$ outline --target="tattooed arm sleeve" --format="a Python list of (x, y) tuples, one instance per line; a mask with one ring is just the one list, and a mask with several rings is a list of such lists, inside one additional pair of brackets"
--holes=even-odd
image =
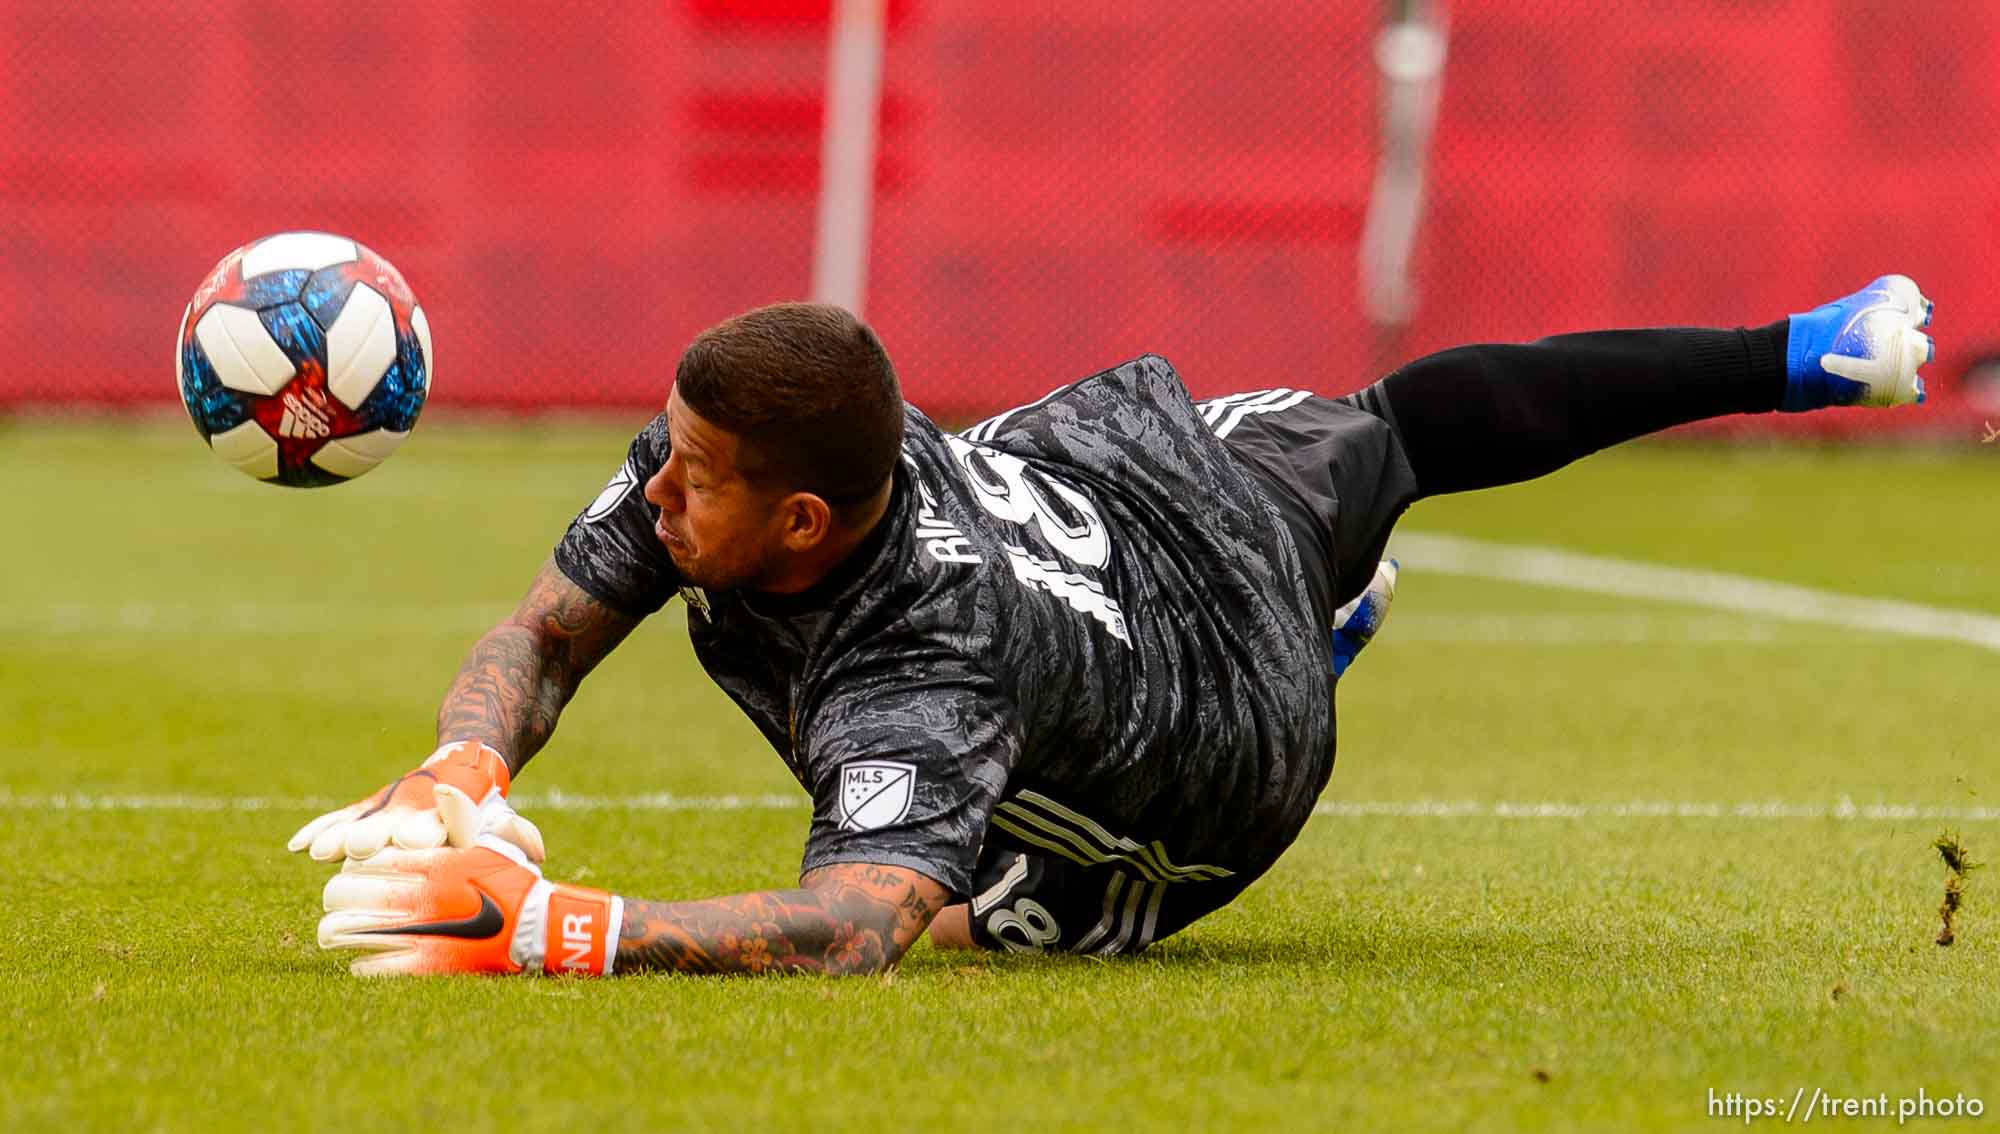
[(551, 560), (543, 565), (515, 613), (482, 637), (470, 652), (448, 691), (438, 714), (438, 741), (476, 739), (500, 751), (514, 774), (547, 742), (563, 709), (584, 677), (628, 635), (639, 619), (611, 609), (568, 579)]
[(921, 873), (903, 867), (846, 863), (824, 866), (805, 875), (799, 888), (687, 902), (650, 902), (626, 899), (615, 970), (621, 972), (649, 969), (705, 973), (819, 972), (840, 974), (877, 972), (894, 966), (952, 895), (944, 886)]

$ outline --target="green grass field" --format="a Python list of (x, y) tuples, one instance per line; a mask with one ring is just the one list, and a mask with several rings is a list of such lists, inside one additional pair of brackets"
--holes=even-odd
[[(312, 942), (326, 868), (282, 851), (300, 821), (374, 787), (429, 751), (434, 706), (470, 641), (509, 609), (565, 522), (619, 463), (628, 426), (484, 426), (438, 418), (383, 470), (339, 489), (300, 493), (254, 485), (206, 454), (184, 422), (1, 422), (0, 831), (11, 860), (0, 876), (0, 1119), (9, 1129), (564, 1130), (1682, 1129), (1743, 1123), (1710, 1116), (1710, 1092), (1762, 1097), (1958, 1095), (2000, 1108), (2000, 872), (1973, 873), (1952, 949), (1934, 945), (1945, 872), (1931, 840), (1955, 827), (1976, 858), (2000, 858), (1998, 656), (1979, 646), (1428, 570), (1412, 556), (1389, 628), (1341, 688), (1341, 756), (1324, 810), (1281, 864), (1234, 905), (1134, 960), (911, 954), (893, 980), (620, 978), (358, 982)], [(2000, 616), (1995, 451), (1950, 453), (1644, 447), (1601, 456), (1534, 485), (1418, 506), (1403, 528), (1716, 571)], [(645, 627), (594, 676), (516, 793), (549, 838), (551, 875), (663, 899), (790, 883), (807, 823), (802, 791), (690, 659), (678, 606)], [(657, 792), (697, 803), (741, 796), (738, 809), (661, 805)]]

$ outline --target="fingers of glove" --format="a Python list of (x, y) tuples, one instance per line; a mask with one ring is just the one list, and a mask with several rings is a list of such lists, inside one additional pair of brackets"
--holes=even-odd
[(340, 852), (349, 859), (366, 859), (376, 854), (389, 845), (397, 822), (404, 814), (399, 811), (383, 810), (355, 819), (345, 827)]
[(438, 813), (433, 785), (427, 778), (421, 784), (423, 794), (421, 799), (399, 787), (392, 797), (395, 801), (371, 813), (352, 814), (362, 805), (356, 805), (341, 816), (347, 822), (331, 825), (317, 835), (312, 845), (312, 857), (321, 861), (336, 861), (342, 858), (367, 858), (390, 846), (414, 850), (447, 845), (449, 829)]
[(1821, 356), (1820, 365), (1827, 373), (1855, 381), (1870, 382), (1879, 377), (1883, 368), (1877, 359), (1829, 353)]
[(1906, 317), (1906, 325), (1915, 328), (1923, 328), (1929, 325), (1934, 315), (1934, 302), (1922, 294), (1917, 284), (1908, 276), (1897, 274), (1883, 277), (1878, 282), (1901, 308)]
[(1924, 328), (1930, 325), (1934, 317), (1935, 305), (1933, 301), (1919, 292), (1914, 292), (1912, 312), (1912, 326), (1918, 328)]
[(352, 853), (347, 848), (348, 840), (356, 824), (366, 822), (378, 816), (368, 816), (362, 805), (356, 805), (340, 816), (338, 820), (322, 829), (313, 839), (308, 849), (308, 854), (313, 860), (323, 862), (337, 862), (349, 857), (366, 857), (368, 852)]
[(347, 824), (343, 821), (322, 829), (314, 838), (308, 848), (309, 858), (319, 862), (335, 862), (345, 857), (344, 844)]
[(539, 828), (503, 803), (488, 808), (483, 815), (477, 839), (479, 845), (494, 846), (502, 843), (513, 851), (509, 856), (526, 865), (539, 864), (545, 860), (545, 848)]
[(1912, 372), (1935, 359), (1935, 343), (1932, 337), (1914, 329), (1905, 329), (1901, 335), (1904, 354), (1904, 367), (1906, 372)]
[(437, 803), (435, 811), (446, 834), (446, 841), (451, 847), (470, 847), (480, 834), (482, 825), (482, 808), (471, 796), (457, 786), (440, 783), (435, 792)]
[(288, 841), (287, 850), (295, 853), (310, 848), (322, 833), (331, 827), (348, 819), (359, 812), (361, 806), (357, 804), (324, 813), (305, 824)]
[(1883, 406), (1922, 403), (1927, 395), (1918, 369), (1930, 361), (1935, 349), (1930, 337), (1909, 327), (1897, 325), (1879, 339), (1874, 355), (1866, 358), (1831, 353), (1821, 356), (1820, 365), (1828, 374), (1866, 384), (1868, 389), (1860, 404)]
[(424, 975), (451, 971), (431, 965), (427, 952), (404, 943), (384, 951), (372, 953), (356, 959), (349, 967), (351, 975), (365, 978)]
[(356, 819), (345, 828), (340, 848), (348, 859), (366, 859), (392, 847), (408, 850), (424, 850), (446, 845), (446, 832), (434, 806), (427, 804), (420, 808), (408, 806), (393, 807)]
[[(315, 861), (337, 861), (352, 854), (346, 847), (350, 824), (371, 813), (418, 808), (427, 809), (432, 806), (431, 789), (435, 779), (430, 776), (404, 775), (361, 800), (319, 816), (298, 830), (287, 844), (290, 851), (306, 850)], [(365, 841), (356, 845), (365, 853), (368, 845)]]
[(391, 947), (359, 957), (348, 967), (354, 976), (365, 977), (439, 975), (461, 973), (518, 973), (521, 966), (512, 963), (504, 953), (488, 949), (470, 949), (448, 939), (385, 936), (377, 940), (391, 942)]
[(486, 841), (482, 836), (498, 839), (516, 848), (529, 864), (545, 860), (545, 846), (538, 828), (516, 812), (497, 794), (489, 795), (483, 803), (475, 804), (464, 792), (449, 784), (440, 784), (437, 789), (438, 811), (450, 846), (467, 847)]
[(545, 846), (542, 834), (534, 823), (509, 808), (506, 819), (495, 833), (521, 849), (532, 863), (540, 864), (545, 860)]
[(409, 921), (405, 914), (374, 911), (338, 911), (328, 913), (320, 920), (317, 931), (318, 945), (325, 950), (342, 949), (372, 952), (398, 947), (399, 942), (389, 935), (377, 931), (394, 928)]
[(487, 947), (472, 947), (450, 938), (401, 935), (380, 930), (393, 929), (400, 919), (384, 920), (357, 913), (331, 913), (321, 920), (318, 936), (322, 948), (362, 954), (349, 965), (350, 973), (362, 977), (464, 973), (509, 973), (521, 971), (504, 950)]
[(429, 849), (447, 845), (447, 830), (436, 808), (402, 813), (394, 822), (391, 837), (394, 846), (406, 850)]
[(317, 927), (320, 947), (372, 950), (393, 947), (386, 938), (371, 932), (415, 921), (424, 902), (425, 875), (397, 868), (396, 852), (389, 852), (381, 862), (365, 863), (352, 860), (326, 883), (321, 899), (325, 915)]
[(1935, 350), (1931, 337), (1911, 326), (1912, 316), (1905, 312), (1885, 307), (1869, 311), (1862, 315), (1858, 326), (1859, 334), (1852, 342), (1842, 342), (1838, 350), (1821, 355), (1821, 367), (1828, 373), (1856, 380), (1874, 382), (1910, 372), (1931, 360)]
[(1891, 274), (1877, 278), (1862, 294), (1867, 297), (1869, 292), (1883, 293), (1902, 312), (1920, 317), (1924, 306), (1921, 294), (1917, 286), (1910, 277), (1900, 274)]
[(365, 910), (415, 912), (428, 877), (426, 869), (436, 852), (404, 851), (389, 849), (369, 859), (350, 859), (324, 886), (322, 896), (324, 910)]

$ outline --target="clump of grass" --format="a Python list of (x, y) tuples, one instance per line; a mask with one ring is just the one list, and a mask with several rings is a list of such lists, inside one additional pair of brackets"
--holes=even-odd
[(1957, 832), (1946, 829), (1934, 840), (1933, 845), (1940, 855), (1949, 871), (1945, 886), (1944, 897), (1939, 912), (1943, 924), (1935, 942), (1942, 947), (1949, 947), (1955, 942), (1955, 918), (1962, 905), (1965, 886), (1970, 872), (1982, 864), (1972, 860)]

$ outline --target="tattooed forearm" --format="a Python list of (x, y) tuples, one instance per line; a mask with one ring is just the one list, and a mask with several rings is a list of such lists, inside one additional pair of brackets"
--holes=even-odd
[(867, 973), (893, 967), (951, 895), (943, 886), (918, 872), (896, 867), (841, 863), (807, 874), (802, 888), (761, 892), (710, 900), (668, 903), (627, 900), (615, 968), (618, 972), (646, 968), (708, 973), (743, 972), (786, 972)]
[(479, 639), (452, 683), (438, 714), (439, 741), (478, 739), (502, 753), (515, 773), (549, 740), (560, 714), (584, 676), (630, 632), (637, 620), (607, 608), (567, 579), (551, 562), (545, 563), (514, 615)]
[(439, 712), (438, 741), (477, 739), (502, 752), (514, 772), (547, 742), (568, 695), (554, 659), (546, 658), (533, 632), (512, 624), (501, 624), (477, 642), (456, 676)]

